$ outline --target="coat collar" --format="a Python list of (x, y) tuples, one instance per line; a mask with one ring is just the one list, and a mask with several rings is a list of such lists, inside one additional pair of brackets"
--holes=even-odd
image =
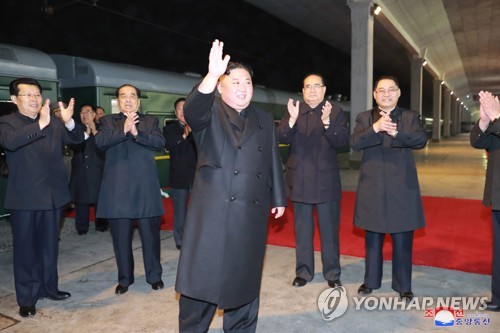
[(231, 127), (230, 122), (227, 116), (224, 108), (229, 106), (225, 105), (220, 98), (216, 98), (215, 101), (219, 105), (215, 105), (217, 112), (219, 112), (220, 119), (222, 120), (222, 127), (226, 135), (230, 140), (234, 147), (238, 147), (250, 138), (254, 133), (256, 129), (263, 126), (259, 124), (259, 120), (256, 112), (252, 105), (250, 105), (245, 109), (246, 113), (245, 123), (245, 127), (241, 137), (239, 141), (237, 140)]

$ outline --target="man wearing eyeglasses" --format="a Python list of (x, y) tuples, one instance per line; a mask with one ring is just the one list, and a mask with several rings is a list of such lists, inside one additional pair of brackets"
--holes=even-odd
[(36, 304), (39, 299), (46, 298), (57, 301), (71, 297), (70, 293), (59, 290), (57, 267), (59, 224), (62, 207), (70, 201), (67, 170), (64, 164), (61, 152), (64, 144), (76, 144), (83, 141), (84, 135), (80, 126), (72, 120), (74, 102), (71, 98), (67, 108), (59, 101), (62, 122), (51, 116), (48, 98), (43, 104), (42, 89), (38, 81), (31, 78), (20, 78), (12, 81), (9, 88), (12, 102), (17, 105), (18, 111), (0, 118), (0, 145), (5, 149), (9, 171), (5, 203), (5, 208), (9, 209), (12, 228), (14, 276), (17, 301), (20, 307), (19, 315), (23, 317), (36, 315)]
[(296, 287), (302, 287), (312, 280), (314, 276), (314, 250), (313, 241), (314, 227), (313, 208), (317, 211), (321, 243), (321, 254), (323, 269), (323, 275), (331, 289), (341, 285), (340, 276), (339, 224), (340, 214), (341, 185), (337, 159), (337, 149), (347, 146), (349, 136), (347, 123), (347, 119), (342, 109), (324, 99), (326, 88), (323, 77), (318, 74), (309, 74), (303, 81), (303, 95), (304, 103), (294, 102), (291, 98), (288, 103), (288, 111), (281, 120), (277, 130), (278, 142), (290, 144), (286, 166), (286, 171), (285, 175), (288, 195), (293, 204), (296, 241), (296, 276), (292, 284)]
[(414, 297), (411, 286), (412, 262), (412, 246), (414, 230), (424, 227), (425, 222), (413, 150), (423, 148), (428, 140), (423, 128), (420, 114), (397, 106), (401, 93), (397, 78), (390, 76), (383, 76), (375, 82), (373, 95), (378, 107), (360, 113), (356, 118), (355, 127), (350, 139), (351, 149), (364, 152), (361, 162), (354, 217), (354, 225), (365, 230), (365, 270), (364, 281), (358, 290), (359, 294), (366, 295), (381, 287), (383, 257), (382, 252), (383, 241), (387, 232), (391, 235), (393, 243), (392, 264), (392, 289), (399, 293), (402, 299), (409, 301)]

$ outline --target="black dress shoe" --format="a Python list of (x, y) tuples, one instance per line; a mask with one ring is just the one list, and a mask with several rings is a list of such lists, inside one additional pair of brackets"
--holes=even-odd
[(87, 231), (78, 231), (78, 235), (86, 235), (87, 233)]
[(34, 306), (21, 306), (19, 310), (19, 315), (22, 317), (34, 316), (36, 313), (36, 307)]
[(358, 289), (358, 294), (362, 295), (366, 295), (371, 294), (373, 289), (368, 287), (364, 284), (362, 284)]
[(108, 228), (106, 227), (102, 228), (96, 228), (96, 231), (103, 232), (109, 231), (108, 230)]
[(115, 290), (115, 294), (123, 294), (127, 292), (128, 290), (128, 286), (126, 286), (118, 285)]
[(292, 285), (295, 287), (301, 287), (307, 284), (307, 281), (305, 279), (298, 277), (296, 277), (293, 282)]
[(164, 287), (164, 283), (161, 279), (160, 281), (158, 281), (152, 284), (152, 289), (155, 290), (163, 289)]
[(496, 312), (500, 312), (500, 305), (493, 304), (491, 301), (487, 301), (489, 302), (486, 302), (486, 306), (485, 310), (490, 311)]
[(336, 280), (328, 280), (328, 285), (330, 288), (334, 288), (342, 286), (342, 284), (340, 280), (338, 279)]
[(399, 294), (401, 299), (403, 299), (407, 301), (407, 302), (410, 301), (414, 298), (414, 294), (410, 291), (408, 292), (400, 292)]
[(60, 301), (68, 298), (72, 296), (71, 295), (69, 292), (62, 291), (58, 291), (56, 295), (51, 296), (47, 296), (46, 298), (54, 301)]
[(176, 248), (179, 250), (181, 250), (181, 245), (176, 245)]

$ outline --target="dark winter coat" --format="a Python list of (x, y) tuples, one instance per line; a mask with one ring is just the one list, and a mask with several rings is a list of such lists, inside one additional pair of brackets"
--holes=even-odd
[(427, 141), (427, 137), (422, 125), (420, 114), (416, 112), (397, 107), (391, 114), (397, 122), (398, 135), (394, 139), (386, 133), (375, 133), (373, 125), (380, 117), (378, 108), (358, 114), (353, 134), (350, 139), (351, 148), (356, 151), (362, 150), (363, 154), (360, 167), (359, 181), (356, 198), (354, 221), (355, 226), (374, 232), (383, 233), (396, 233), (414, 230), (425, 226), (425, 221), (416, 168), (412, 150), (424, 147)]
[(41, 130), (38, 122), (39, 118), (33, 119), (18, 112), (0, 117), (0, 144), (5, 150), (9, 172), (6, 193), (5, 208), (20, 210), (49, 210), (60, 208), (71, 200), (68, 182), (68, 172), (61, 153), (65, 144), (76, 144), (83, 141), (84, 137), (82, 128), (76, 123), (74, 130), (68, 131), (62, 121), (55, 117), (51, 117), (50, 124)]
[(292, 129), (289, 125), (289, 113), (286, 112), (277, 129), (277, 138), (280, 143), (290, 144), (286, 165), (286, 171), (285, 175), (288, 195), (291, 200), (303, 203), (314, 204), (337, 200), (341, 199), (341, 186), (339, 170), (337, 162), (337, 149), (347, 146), (349, 138), (347, 120), (343, 111), (340, 107), (333, 105), (330, 116), (330, 125), (326, 130), (321, 119), (322, 111), (325, 101), (313, 109), (305, 103), (300, 103), (298, 119)]
[(97, 218), (144, 218), (160, 216), (164, 213), (155, 159), (155, 151), (161, 150), (164, 146), (165, 141), (161, 131), (158, 127), (158, 118), (150, 116), (139, 114), (139, 121), (137, 125), (138, 134), (135, 139), (130, 133), (124, 134), (124, 123), (126, 118), (122, 113), (103, 116), (100, 120), (100, 127), (95, 139), (97, 147), (106, 152), (105, 164), (99, 197), (97, 212)]
[(500, 210), (500, 121), (496, 121), (490, 124), (484, 133), (479, 127), (478, 121), (472, 129), (470, 135), (470, 139), (471, 145), (475, 148), (488, 150), (488, 159), (484, 191), (483, 200), (483, 205), (489, 207), (490, 205), (492, 210)]
[(90, 136), (82, 143), (78, 145), (71, 145), (70, 147), (73, 151), (73, 156), (71, 162), (71, 168), (70, 189), (73, 201), (78, 203), (91, 204), (97, 204), (103, 171), (105, 154), (96, 148), (94, 135), (90, 133)]
[(198, 153), (197, 169), (186, 220), (181, 253), (177, 272), (176, 291), (186, 296), (216, 304), (222, 309), (238, 307), (253, 301), (259, 294), (266, 243), (268, 219), (271, 207), (284, 207), (286, 203), (283, 174), (271, 115), (251, 105), (247, 109), (244, 131), (239, 141), (236, 138), (221, 99), (213, 94), (201, 94), (195, 89), (187, 98), (184, 108), (185, 117), (194, 134)]
[(183, 136), (184, 132), (184, 128), (178, 121), (167, 125), (163, 128), (163, 134), (165, 138), (165, 147), (169, 152), (170, 156), (169, 167), (169, 176), (168, 185), (173, 188), (182, 189), (190, 189), (192, 186), (195, 173), (197, 157), (196, 148), (193, 135), (191, 132), (184, 140)]

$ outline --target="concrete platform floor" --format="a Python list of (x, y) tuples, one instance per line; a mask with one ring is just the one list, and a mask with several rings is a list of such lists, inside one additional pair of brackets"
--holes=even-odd
[[(114, 294), (117, 272), (110, 234), (97, 232), (92, 229), (83, 237), (75, 233), (73, 219), (66, 219), (62, 233), (59, 255), (59, 285), (61, 290), (70, 291), (73, 297), (60, 302), (45, 300), (38, 301), (36, 317), (24, 319), (19, 316), (14, 291), (10, 226), (6, 220), (0, 221), (0, 331), (7, 333), (16, 332), (177, 332), (178, 298), (174, 290), (177, 262), (179, 253), (175, 248), (171, 232), (162, 231), (162, 260), (165, 289), (154, 292), (145, 281), (139, 237), (136, 232), (134, 240), (134, 254), (136, 262), (136, 281), (126, 294), (118, 296)], [(295, 257), (294, 249), (274, 246), (268, 246), (262, 284), (258, 332), (444, 332), (500, 332), (500, 314), (478, 310), (465, 310), (465, 319), (475, 319), (465, 324), (446, 328), (434, 326), (434, 318), (426, 318), (424, 310), (370, 310), (366, 308), (356, 309), (355, 297), (357, 289), (363, 280), (364, 262), (362, 258), (341, 256), (342, 280), (347, 293), (348, 307), (344, 315), (330, 321), (323, 320), (317, 305), (318, 297), (328, 287), (321, 274), (320, 253), (316, 253), (316, 275), (313, 281), (301, 289), (290, 286), (294, 277)], [(423, 195), (479, 199), (482, 195), (485, 165), (484, 152), (470, 148), (467, 134), (437, 143), (432, 142), (424, 149), (415, 153)], [(413, 290), (420, 303), (427, 296), (436, 304), (438, 297), (490, 297), (490, 276), (414, 265), (413, 276)], [(369, 308), (382, 298), (397, 296), (390, 288), (391, 278), (391, 262), (384, 262), (383, 286), (372, 294), (377, 297), (367, 304)], [(342, 170), (343, 190), (355, 190), (358, 172), (354, 170)], [(217, 312), (209, 332), (222, 332), (222, 314)]]

